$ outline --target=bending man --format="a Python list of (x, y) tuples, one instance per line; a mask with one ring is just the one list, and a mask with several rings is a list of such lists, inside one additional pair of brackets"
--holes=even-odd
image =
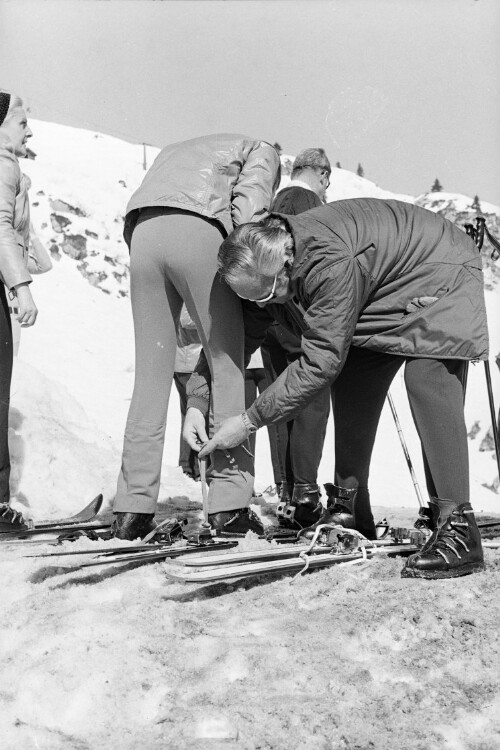
[[(243, 414), (227, 420), (199, 455), (242, 443), (251, 430), (292, 417), (328, 384), (333, 390), (335, 431), (335, 487), (320, 521), (362, 529), (373, 525), (368, 494), (369, 466), (379, 418), (391, 382), (399, 368), (405, 364), (405, 380), (414, 420), (422, 445), (434, 532), (422, 551), (408, 559), (402, 575), (434, 578), (457, 576), (483, 569), (481, 541), (469, 501), (468, 448), (463, 410), (464, 378), (468, 360), (488, 358), (488, 341), (481, 259), (474, 242), (456, 226), (439, 215), (413, 205), (391, 200), (355, 199), (331, 203), (297, 216), (273, 215), (263, 223), (240, 227), (222, 244), (218, 259), (222, 277), (245, 302), (246, 347), (252, 350), (274, 318), (302, 334), (302, 354)], [(192, 409), (185, 436), (192, 442), (200, 427), (200, 413)], [(191, 389), (199, 396), (208, 389), (201, 370)]]

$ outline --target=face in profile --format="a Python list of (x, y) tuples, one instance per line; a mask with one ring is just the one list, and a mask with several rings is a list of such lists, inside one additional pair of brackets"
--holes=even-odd
[(6, 120), (1, 127), (8, 135), (13, 144), (16, 156), (23, 158), (27, 156), (27, 141), (32, 136), (32, 132), (29, 127), (25, 110), (21, 108), (16, 108), (8, 116)]

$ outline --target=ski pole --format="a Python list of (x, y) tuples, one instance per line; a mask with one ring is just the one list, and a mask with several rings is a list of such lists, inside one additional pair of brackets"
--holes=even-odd
[(389, 391), (387, 397), (399, 437), (400, 441), (405, 457), (410, 473), (411, 477), (417, 497), (420, 508), (421, 510), (424, 506), (424, 502), (412, 463), (401, 426), (397, 413), (394, 402)]
[[(486, 219), (481, 216), (476, 217), (476, 226), (475, 230), (470, 224), (465, 225), (466, 232), (474, 241), (480, 253), (482, 249), (485, 233), (493, 248), (491, 255), (492, 260), (497, 260), (500, 256), (500, 243), (496, 239), (489, 231), (486, 225)], [(489, 361), (485, 360), (484, 362), (488, 396), (492, 425), (495, 450), (498, 470), (500, 480), (500, 455), (499, 438), (497, 428), (497, 419), (494, 402)]]
[(499, 437), (497, 429), (497, 420), (491, 380), (491, 375), (489, 361), (484, 361), (484, 362), (487, 387), (490, 411), (492, 423), (492, 427), (494, 442), (499, 479), (500, 479), (500, 456)]

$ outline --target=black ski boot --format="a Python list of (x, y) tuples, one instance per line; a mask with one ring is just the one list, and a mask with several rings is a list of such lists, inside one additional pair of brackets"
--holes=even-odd
[(320, 492), (317, 484), (295, 484), (293, 490), (292, 497), (286, 502), (282, 499), (277, 509), (277, 515), (280, 525), (286, 528), (295, 529), (299, 530), (308, 527), (319, 519), (323, 508), (320, 501)]
[(132, 541), (138, 538), (143, 538), (157, 527), (153, 521), (154, 514), (150, 514), (130, 512), (117, 512), (111, 528), (111, 535), (115, 538)]
[(212, 529), (216, 530), (217, 536), (245, 536), (249, 530), (261, 536), (264, 535), (264, 527), (257, 515), (247, 507), (244, 508), (210, 514), (208, 516), (208, 521)]
[(0, 532), (22, 531), (31, 528), (25, 521), (22, 514), (18, 511), (11, 507), (9, 503), (0, 503)]
[(480, 533), (476, 523), (471, 505), (467, 503), (461, 503), (433, 498), (429, 502), (433, 533), (421, 550), (409, 557), (401, 573), (401, 577), (434, 579), (445, 578), (453, 578), (484, 570), (484, 561)]
[(327, 505), (317, 522), (306, 528), (300, 534), (300, 538), (310, 539), (314, 536), (314, 532), (319, 525), (326, 524), (336, 525), (351, 529), (355, 529), (355, 501), (357, 493), (357, 489), (348, 489), (337, 486), (327, 482), (324, 486), (327, 493)]

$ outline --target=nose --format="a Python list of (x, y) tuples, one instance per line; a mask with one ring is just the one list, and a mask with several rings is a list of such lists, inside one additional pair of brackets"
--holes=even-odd
[(28, 125), (27, 129), (25, 138), (31, 138), (33, 135), (33, 133), (30, 127)]

